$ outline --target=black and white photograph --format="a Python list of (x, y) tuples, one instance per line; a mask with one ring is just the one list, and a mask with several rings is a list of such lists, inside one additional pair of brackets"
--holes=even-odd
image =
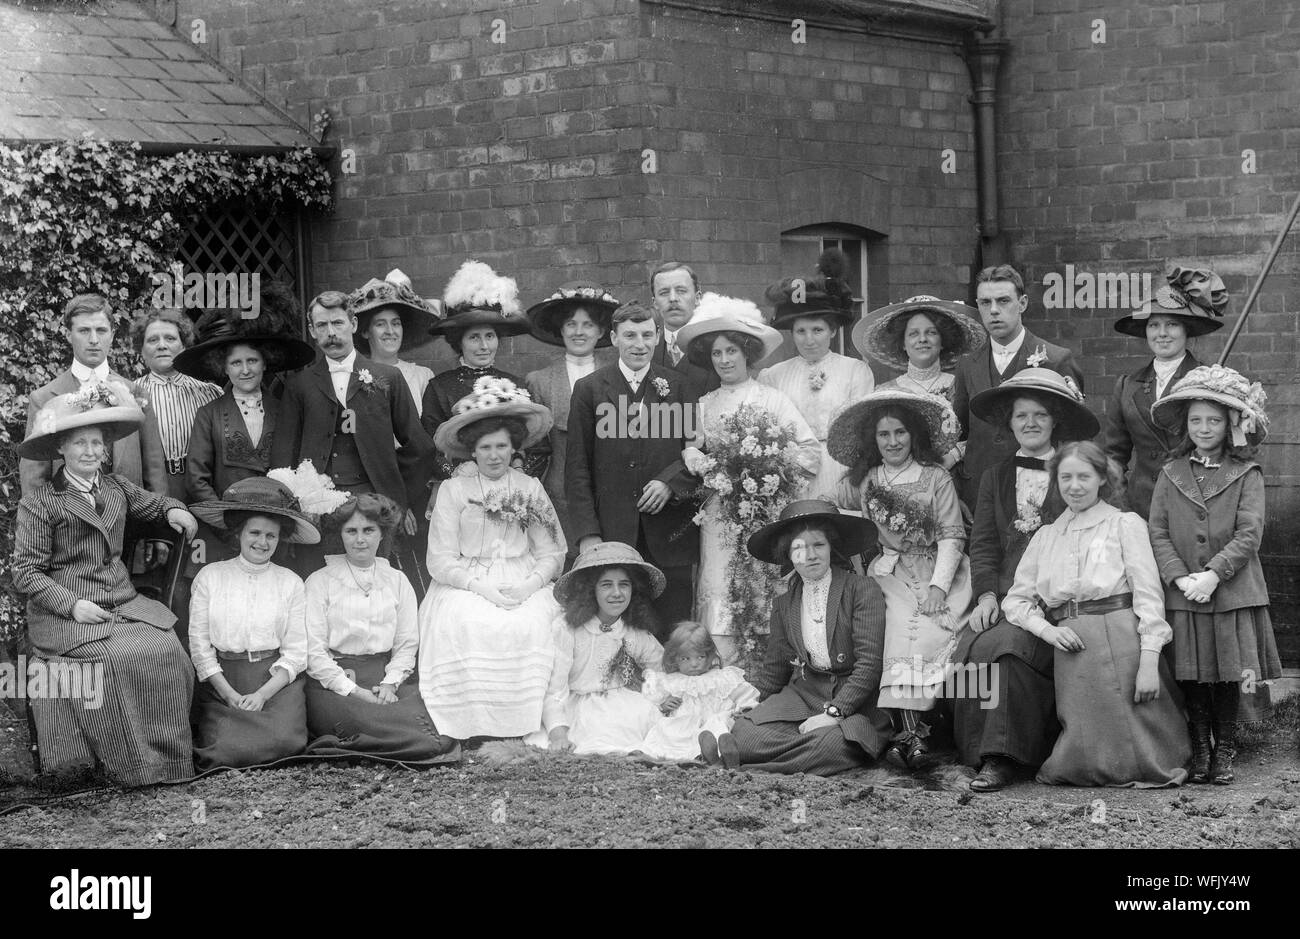
[[(176, 849), (654, 848), (913, 849), (945, 866), (969, 849), (1056, 849), (1044, 863), (1088, 866), (1067, 849), (1109, 849), (1085, 891), (1091, 910), (1214, 913), (1262, 912), (1252, 853), (1214, 849), (1300, 848), (1300, 4), (1278, 0), (0, 0), (0, 848), (40, 851), (33, 907), (151, 916), (148, 882), (109, 885), (115, 848), (161, 876)], [(1044, 876), (1029, 855), (996, 853), (1016, 878)]]

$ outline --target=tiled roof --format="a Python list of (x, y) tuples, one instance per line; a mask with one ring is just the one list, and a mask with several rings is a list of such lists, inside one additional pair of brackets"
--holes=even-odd
[(316, 144), (309, 134), (207, 58), (198, 49), (132, 3), (116, 0), (85, 7), (22, 7), (0, 0), (0, 139), (30, 141), (78, 138), (87, 131), (105, 139), (166, 146), (284, 147)]

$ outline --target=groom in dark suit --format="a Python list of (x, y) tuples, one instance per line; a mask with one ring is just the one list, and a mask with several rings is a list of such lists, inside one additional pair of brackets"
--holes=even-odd
[(570, 403), (565, 487), (574, 536), (581, 551), (601, 541), (619, 541), (636, 547), (643, 557), (664, 571), (668, 589), (656, 604), (665, 634), (675, 621), (691, 617), (694, 598), (691, 570), (699, 557), (699, 531), (692, 521), (697, 505), (683, 498), (700, 484), (698, 479), (687, 472), (682, 461), (682, 448), (696, 443), (700, 389), (693, 379), (678, 371), (651, 362), (661, 334), (657, 313), (634, 300), (614, 312), (611, 337), (620, 360), (576, 381)]
[(652, 354), (652, 361), (655, 365), (674, 369), (690, 377), (700, 388), (702, 394), (720, 388), (721, 382), (716, 370), (701, 368), (690, 360), (676, 342), (677, 332), (689, 322), (702, 295), (697, 276), (690, 267), (680, 262), (670, 261), (660, 265), (651, 275), (650, 283), (653, 306), (662, 326), (661, 341)]
[(980, 480), (985, 470), (1011, 457), (1017, 450), (1016, 440), (1008, 428), (996, 426), (970, 414), (969, 401), (980, 391), (1000, 385), (1005, 379), (1028, 367), (1046, 367), (1070, 379), (1083, 392), (1083, 379), (1070, 350), (1048, 343), (1029, 332), (1021, 321), (1029, 303), (1021, 275), (1008, 264), (983, 269), (977, 277), (977, 305), (991, 341), (984, 348), (961, 357), (956, 363), (953, 406), (964, 430), (965, 454), (958, 481), (960, 498), (973, 510), (978, 500)]
[(317, 471), (331, 476), (337, 488), (355, 493), (377, 492), (396, 501), (405, 514), (402, 529), (408, 536), (415, 531), (415, 518), (408, 506), (417, 505), (433, 467), (434, 445), (421, 426), (413, 398), (400, 370), (362, 357), (353, 346), (358, 323), (344, 293), (329, 290), (311, 301), (308, 314), (310, 333), (324, 355), (308, 367), (286, 378), (271, 455), (271, 467), (295, 467), (304, 459), (310, 459)]

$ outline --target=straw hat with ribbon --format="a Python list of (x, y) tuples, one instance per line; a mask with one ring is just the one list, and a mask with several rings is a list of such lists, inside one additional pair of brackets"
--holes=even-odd
[(403, 338), (399, 351), (404, 351), (425, 341), (429, 330), (440, 318), (433, 305), (439, 301), (427, 301), (415, 293), (410, 278), (399, 269), (392, 269), (382, 281), (374, 277), (349, 295), (349, 302), (358, 320), (358, 327), (355, 339), (356, 344), (363, 354), (370, 355), (370, 344), (364, 335), (371, 319), (381, 309), (390, 308), (397, 312), (402, 322)]
[(531, 324), (532, 335), (539, 340), (551, 345), (564, 346), (564, 341), (560, 333), (563, 323), (576, 307), (584, 308), (600, 328), (601, 335), (595, 346), (604, 347), (611, 345), (610, 332), (613, 314), (620, 304), (616, 298), (598, 284), (585, 281), (571, 281), (561, 286), (550, 296), (529, 308), (526, 314)]
[(843, 513), (832, 503), (823, 499), (806, 499), (792, 502), (782, 510), (778, 519), (754, 532), (746, 543), (750, 554), (759, 560), (778, 565), (789, 564), (790, 558), (779, 556), (776, 551), (781, 535), (794, 528), (809, 523), (832, 528), (838, 533), (841, 541), (841, 554), (847, 558), (862, 553), (873, 534), (875, 526), (869, 519)]
[(43, 406), (33, 420), (29, 436), (18, 445), (18, 453), (23, 458), (41, 461), (48, 461), (58, 458), (57, 444), (64, 432), (86, 427), (100, 427), (107, 447), (118, 439), (136, 432), (144, 420), (144, 412), (126, 384), (111, 381), (89, 383), (79, 391), (54, 397)]
[(572, 568), (557, 580), (553, 591), (556, 599), (564, 605), (574, 600), (573, 591), (577, 585), (579, 572), (595, 568), (619, 567), (640, 569), (649, 578), (651, 599), (658, 597), (666, 587), (666, 577), (659, 568), (645, 561), (636, 549), (624, 543), (612, 541), (606, 541), (595, 544), (577, 557)]
[(703, 295), (690, 321), (677, 332), (677, 344), (691, 361), (702, 368), (712, 369), (710, 335), (722, 332), (734, 332), (758, 339), (763, 345), (763, 355), (756, 360), (745, 363), (751, 368), (764, 361), (780, 348), (783, 340), (779, 332), (765, 323), (758, 307), (750, 301), (709, 292)]
[(262, 348), (271, 347), (279, 351), (278, 361), (265, 362), (265, 372), (290, 371), (308, 365), (314, 360), (316, 351), (312, 345), (293, 334), (295, 327), (284, 315), (265, 306), (259, 316), (252, 319), (244, 319), (237, 310), (211, 310), (201, 316), (196, 324), (197, 342), (177, 355), (174, 363), (177, 370), (192, 377), (222, 385), (227, 379), (225, 372), (213, 372), (207, 364), (208, 352), (241, 344)]
[(1027, 368), (1007, 379), (999, 386), (979, 392), (970, 401), (970, 414), (987, 421), (994, 422), (1002, 406), (1010, 406), (1015, 399), (1022, 396), (1047, 396), (1057, 401), (1065, 413), (1060, 427), (1055, 427), (1053, 436), (1064, 441), (1092, 440), (1100, 431), (1100, 422), (1084, 402), (1085, 397), (1072, 378), (1046, 368)]
[(518, 286), (514, 279), (497, 275), (486, 263), (469, 259), (460, 267), (447, 284), (443, 295), (444, 318), (428, 329), (434, 336), (446, 336), (447, 331), (481, 325), (493, 326), (499, 336), (521, 335), (530, 332), (530, 321), (522, 313), (518, 297)]
[(517, 386), (511, 380), (486, 374), (475, 381), (472, 392), (454, 404), (452, 416), (438, 426), (433, 441), (437, 449), (453, 458), (470, 459), (472, 453), (459, 439), (459, 431), (471, 424), (489, 417), (498, 416), (518, 417), (525, 422), (526, 433), (521, 450), (534, 445), (549, 433), (554, 421), (549, 409), (533, 401), (529, 392)]
[(833, 420), (828, 433), (827, 450), (832, 457), (845, 466), (853, 467), (863, 456), (862, 424), (885, 405), (897, 405), (914, 410), (926, 423), (930, 434), (932, 448), (939, 453), (944, 453), (956, 442), (960, 431), (959, 422), (949, 402), (940, 395), (915, 393), (895, 388), (874, 391), (858, 401), (843, 407)]
[(1237, 447), (1253, 446), (1262, 442), (1268, 434), (1269, 420), (1264, 410), (1267, 399), (1260, 382), (1250, 382), (1236, 370), (1221, 365), (1195, 367), (1178, 381), (1167, 394), (1152, 405), (1151, 413), (1154, 420), (1173, 432), (1186, 433), (1186, 426), (1178, 426), (1188, 405), (1196, 401), (1212, 401), (1228, 408), (1231, 428), (1231, 445)]
[(1146, 326), (1151, 316), (1160, 314), (1172, 316), (1182, 322), (1189, 336), (1200, 336), (1220, 329), (1224, 324), (1224, 317), (1229, 298), (1225, 285), (1217, 275), (1207, 269), (1173, 267), (1166, 275), (1167, 284), (1156, 289), (1143, 303), (1141, 307), (1116, 322), (1113, 328), (1118, 332), (1141, 338), (1146, 338)]
[(942, 348), (940, 363), (943, 369), (951, 369), (960, 356), (982, 348), (988, 338), (980, 320), (978, 310), (958, 301), (949, 301), (926, 295), (919, 295), (872, 311), (854, 326), (851, 339), (859, 353), (898, 371), (907, 371), (909, 364), (906, 354), (891, 334), (890, 327), (896, 320), (922, 314), (945, 319), (955, 327), (960, 339), (955, 348)]
[(196, 503), (189, 508), (195, 516), (216, 528), (224, 530), (228, 529), (227, 512), (242, 512), (283, 518), (293, 523), (293, 531), (282, 539), (292, 543), (317, 544), (320, 540), (320, 531), (303, 512), (298, 499), (285, 483), (268, 477), (254, 476), (237, 481), (227, 488), (221, 499)]

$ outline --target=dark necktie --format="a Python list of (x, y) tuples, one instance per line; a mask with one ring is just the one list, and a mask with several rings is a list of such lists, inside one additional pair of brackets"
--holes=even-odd
[(1046, 461), (1041, 459), (1018, 455), (1015, 455), (1015, 464), (1017, 467), (1042, 471), (1046, 471)]
[(97, 483), (92, 486), (90, 490), (94, 503), (95, 510), (98, 515), (102, 516), (106, 504), (103, 492), (103, 487)]

